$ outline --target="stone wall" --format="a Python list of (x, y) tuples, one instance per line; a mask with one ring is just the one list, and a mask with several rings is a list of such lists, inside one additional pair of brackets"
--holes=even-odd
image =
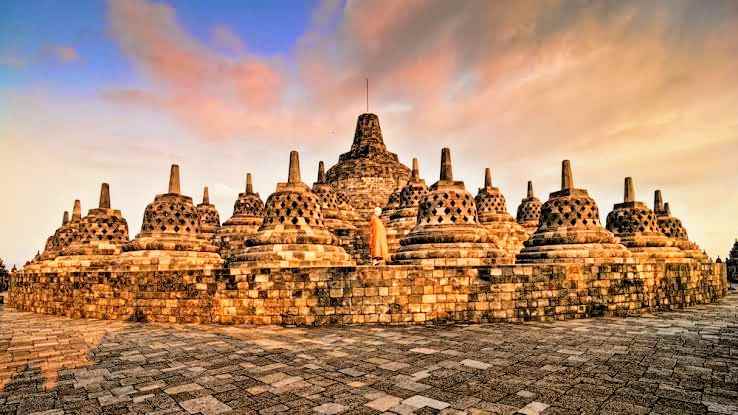
[(19, 272), (12, 277), (9, 304), (18, 310), (90, 318), (148, 321), (315, 325), (373, 323), (397, 324), (459, 321), (472, 322), (569, 319), (608, 315), (621, 316), (711, 302), (726, 294), (727, 281), (724, 264), (704, 263), (629, 263), (601, 265), (584, 264), (534, 266), (508, 265), (485, 267), (448, 266), (444, 267), (403, 266), (281, 269), (265, 269), (240, 272), (238, 268), (210, 270), (111, 271), (109, 267), (63, 272)]

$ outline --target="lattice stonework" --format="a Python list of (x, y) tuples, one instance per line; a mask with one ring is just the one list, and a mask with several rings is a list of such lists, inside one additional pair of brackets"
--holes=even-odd
[(201, 226), (205, 225), (209, 225), (216, 228), (220, 226), (220, 222), (219, 215), (217, 211), (213, 205), (199, 205), (197, 208), (199, 216)]
[(264, 216), (264, 205), (263, 203), (257, 194), (253, 194), (241, 193), (234, 205), (233, 215), (241, 215), (259, 217)]
[(549, 228), (553, 229), (563, 226), (572, 226), (595, 227), (600, 226), (599, 213), (596, 203), (590, 197), (578, 197), (574, 198), (558, 198), (547, 201), (541, 208), (541, 218), (539, 231), (544, 231)]
[(518, 207), (516, 219), (518, 223), (531, 222), (538, 222), (540, 218), (542, 205), (540, 201), (536, 198), (531, 198), (529, 199), (525, 199)]
[(401, 190), (400, 195), (399, 207), (402, 208), (414, 207), (418, 206), (423, 199), (428, 193), (427, 187), (423, 184), (410, 182)]
[(430, 194), (423, 199), (419, 205), (417, 224), (441, 224), (478, 223), (476, 208), (473, 199), (469, 193), (452, 190)]
[(303, 193), (289, 192), (278, 192), (271, 195), (268, 199), (266, 205), (266, 212), (264, 220), (264, 225), (288, 224), (297, 225), (324, 226), (323, 217), (319, 207), (319, 202), (317, 196), (307, 192)]
[(166, 198), (166, 194), (161, 198), (157, 197), (154, 202), (148, 205), (144, 213), (144, 217), (142, 227), (142, 232), (155, 232), (172, 233), (184, 235), (196, 235), (199, 231), (199, 217), (196, 208), (190, 203), (186, 203), (178, 198), (183, 198), (183, 196), (176, 195), (171, 198)]
[(658, 217), (658, 226), (661, 232), (670, 238), (687, 240), (688, 236), (687, 232), (681, 221), (677, 218), (669, 216)]
[(321, 208), (325, 210), (327, 209), (332, 210), (338, 210), (339, 206), (338, 195), (327, 186), (313, 187), (313, 192), (317, 195), (321, 202)]
[(475, 201), (478, 214), (485, 213), (503, 214), (507, 213), (506, 205), (506, 201), (503, 195), (498, 192), (491, 193), (481, 193), (476, 196)]
[(86, 243), (101, 241), (117, 242), (124, 243), (128, 241), (128, 228), (126, 220), (120, 217), (109, 215), (94, 216), (89, 215), (83, 219), (80, 227), (79, 236), (79, 242)]
[(659, 229), (656, 216), (653, 211), (644, 206), (636, 206), (626, 209), (618, 209), (614, 210), (608, 214), (606, 228), (610, 231), (617, 235), (627, 235), (639, 233), (659, 233)]

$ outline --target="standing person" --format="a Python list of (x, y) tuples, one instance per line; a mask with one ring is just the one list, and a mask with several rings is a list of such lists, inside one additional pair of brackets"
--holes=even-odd
[(387, 240), (386, 230), (383, 223), (379, 217), (381, 215), (382, 209), (377, 206), (370, 220), (370, 238), (369, 243), (370, 253), (374, 265), (385, 262), (389, 259), (388, 245)]

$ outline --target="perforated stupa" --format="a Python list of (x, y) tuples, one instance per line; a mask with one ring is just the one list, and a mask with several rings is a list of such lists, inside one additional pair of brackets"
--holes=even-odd
[(205, 239), (210, 240), (214, 239), (216, 232), (221, 226), (218, 212), (215, 206), (210, 203), (208, 187), (206, 185), (203, 190), (203, 198), (202, 203), (198, 204), (196, 208), (197, 210), (200, 223), (200, 230), (201, 234)]
[(170, 171), (169, 187), (167, 193), (156, 195), (155, 200), (145, 208), (141, 231), (134, 240), (124, 245), (121, 260), (127, 265), (149, 265), (157, 267), (180, 267), (201, 266), (206, 269), (222, 263), (217, 247), (208, 240), (202, 237), (198, 212), (191, 197), (180, 194), (180, 178), (178, 165), (172, 165)]
[(259, 195), (253, 191), (252, 173), (247, 173), (245, 191), (238, 194), (238, 197), (234, 204), (233, 213), (231, 217), (223, 223), (216, 233), (216, 243), (220, 248), (222, 255), (227, 258), (244, 248), (244, 240), (257, 232), (263, 221), (264, 209), (264, 204)]
[(516, 221), (528, 232), (529, 235), (533, 235), (538, 228), (542, 204), (538, 198), (534, 196), (532, 180), (527, 182), (527, 194), (525, 198), (521, 200), (521, 202), (517, 209)]
[(401, 246), (398, 252), (392, 255), (392, 260), (396, 263), (416, 263), (433, 265), (462, 264), (475, 265), (508, 262), (512, 262), (497, 245), (486, 229), (479, 224), (474, 198), (466, 190), (463, 181), (454, 181), (453, 177), (450, 150), (445, 147), (442, 151), (440, 179), (430, 187), (428, 192), (419, 203), (416, 221), (416, 225), (408, 235), (400, 241)]
[(108, 183), (102, 183), (101, 188), (98, 208), (89, 210), (88, 214), (80, 220), (75, 240), (66, 248), (62, 251), (63, 255), (112, 255), (120, 253), (122, 245), (128, 242), (128, 227), (127, 222), (123, 217), (120, 210), (111, 208), (109, 187)]
[(492, 178), (491, 169), (485, 168), (485, 176), (484, 187), (480, 188), (475, 199), (479, 221), (496, 239), (499, 246), (509, 254), (512, 258), (523, 249), (523, 242), (529, 238), (529, 234), (508, 212), (505, 197), (498, 188), (492, 186)]
[(361, 238), (357, 228), (354, 224), (360, 220), (359, 215), (355, 209), (350, 204), (349, 197), (341, 197), (334, 187), (326, 182), (324, 164), (321, 160), (319, 163), (317, 181), (312, 185), (312, 190), (318, 197), (320, 202), (320, 206), (326, 228), (338, 237), (339, 243), (351, 255), (356, 258), (360, 256), (361, 252), (353, 252), (357, 242), (357, 238)]
[(411, 175), (405, 186), (400, 189), (399, 196), (399, 200), (396, 208), (392, 210), (386, 228), (388, 247), (391, 253), (395, 252), (399, 249), (401, 240), (415, 227), (417, 222), (418, 206), (420, 202), (428, 193), (428, 189), (424, 180), (420, 178), (419, 169), (419, 164), (417, 158), (413, 158)]
[(684, 257), (683, 253), (659, 230), (656, 214), (643, 203), (635, 200), (635, 188), (632, 178), (626, 177), (624, 183), (624, 199), (622, 203), (615, 204), (613, 210), (607, 215), (606, 228), (619, 238), (621, 243), (627, 247), (634, 255), (643, 258), (664, 259), (668, 258), (673, 259)]
[(664, 203), (661, 191), (657, 189), (654, 193), (654, 211), (656, 215), (659, 229), (667, 238), (687, 256), (693, 258), (702, 259), (706, 257), (697, 244), (689, 240), (687, 231), (680, 219), (672, 216), (669, 203)]
[(275, 192), (269, 196), (266, 203), (264, 220), (257, 233), (246, 240), (246, 248), (235, 256), (240, 266), (268, 268), (326, 266), (348, 266), (356, 264), (339, 244), (337, 237), (329, 231), (324, 222), (320, 199), (300, 178), (299, 154), (295, 151), (291, 151), (288, 178), (287, 183), (279, 183)]
[(549, 198), (541, 208), (541, 216), (538, 229), (529, 240), (525, 242), (525, 248), (516, 256), (519, 263), (538, 263), (610, 261), (618, 262), (630, 256), (630, 252), (617, 239), (612, 233), (601, 226), (597, 204), (584, 189), (574, 188), (571, 163), (565, 159), (562, 163), (562, 173), (561, 190), (550, 194)]

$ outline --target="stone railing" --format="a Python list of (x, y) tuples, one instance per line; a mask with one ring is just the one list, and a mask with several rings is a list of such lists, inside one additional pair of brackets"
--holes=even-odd
[(89, 318), (146, 321), (310, 325), (380, 323), (385, 324), (546, 320), (633, 315), (658, 310), (678, 308), (715, 301), (727, 293), (726, 265), (709, 262), (659, 263), (624, 262), (609, 264), (504, 265), (487, 267), (450, 266), (438, 267), (407, 266), (277, 269), (170, 269), (120, 270), (109, 264), (60, 269), (47, 268), (18, 272), (12, 275), (8, 303), (17, 310)]

